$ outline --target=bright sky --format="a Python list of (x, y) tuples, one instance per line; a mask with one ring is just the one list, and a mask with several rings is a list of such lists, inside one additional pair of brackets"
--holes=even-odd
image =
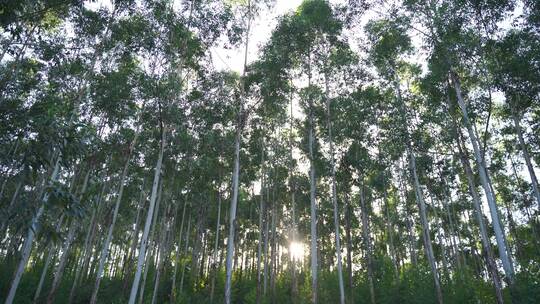
[[(271, 12), (265, 11), (262, 12), (261, 16), (257, 16), (252, 24), (252, 29), (250, 35), (250, 42), (248, 46), (248, 63), (257, 58), (258, 51), (270, 38), (272, 30), (276, 27), (278, 17), (296, 9), (302, 2), (302, 0), (277, 0)], [(212, 55), (214, 59), (214, 64), (217, 69), (223, 70), (230, 69), (240, 73), (242, 72), (244, 56), (244, 46), (242, 45), (239, 49), (229, 50), (222, 48), (216, 48), (212, 49)]]

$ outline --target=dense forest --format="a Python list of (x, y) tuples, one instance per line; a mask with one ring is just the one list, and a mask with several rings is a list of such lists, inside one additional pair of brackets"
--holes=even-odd
[(306, 0), (276, 14), (277, 7), (289, 1), (254, 0), (7, 0), (0, 3), (0, 297), (4, 303), (400, 303), (538, 303), (540, 299), (540, 192), (538, 182), (540, 158), (540, 2), (533, 0)]

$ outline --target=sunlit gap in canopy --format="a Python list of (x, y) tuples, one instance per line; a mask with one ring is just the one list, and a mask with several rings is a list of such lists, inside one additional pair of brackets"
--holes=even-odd
[(289, 248), (289, 253), (293, 261), (302, 262), (305, 256), (305, 252), (306, 248), (304, 244), (300, 242), (296, 242), (294, 241), (290, 243)]

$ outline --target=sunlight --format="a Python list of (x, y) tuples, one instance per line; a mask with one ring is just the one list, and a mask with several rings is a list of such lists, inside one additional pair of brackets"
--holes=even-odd
[(289, 250), (292, 260), (297, 261), (302, 261), (304, 257), (305, 253), (305, 247), (303, 243), (297, 242), (291, 242), (289, 248)]

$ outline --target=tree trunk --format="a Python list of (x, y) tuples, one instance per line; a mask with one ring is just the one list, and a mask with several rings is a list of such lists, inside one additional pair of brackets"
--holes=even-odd
[(143, 181), (139, 199), (139, 204), (138, 204), (136, 217), (133, 230), (130, 239), (130, 247), (126, 253), (123, 267), (122, 271), (123, 281), (123, 286), (122, 290), (126, 292), (128, 288), (129, 274), (131, 273), (132, 263), (131, 263), (133, 256), (135, 253), (136, 247), (138, 243), (138, 235), (142, 209), (143, 211), (143, 205), (146, 200), (145, 191), (144, 192), (145, 186), (145, 181)]
[[(37, 303), (38, 299), (39, 299), (46, 275), (48, 271), (48, 267), (51, 261), (52, 260), (53, 260), (55, 256), (56, 244), (54, 244), (51, 240), (48, 247), (49, 248), (47, 256), (46, 261), (43, 268), (39, 283), (34, 296), (33, 303)], [(62, 226), (65, 215), (63, 214), (60, 218), (57, 224), (55, 229), (57, 233), (60, 231), (61, 226)]]
[[(49, 198), (49, 194), (47, 192), (43, 197), (41, 203), (37, 212), (32, 219), (22, 248), (21, 255), (21, 259), (15, 272), (13, 280), (8, 294), (6, 298), (5, 304), (12, 304), (19, 284), (23, 273), (29, 259), (35, 234), (38, 228), (38, 223), (40, 219), (43, 214), (45, 206)], [(61, 156), (60, 154), (57, 158), (50, 180), (51, 184), (55, 182), (57, 178), (60, 166)]]
[[(264, 253), (263, 262), (263, 294), (265, 298), (267, 294), (268, 272), (268, 262), (269, 240), (269, 216), (268, 214), (266, 205), (265, 204), (264, 211), (264, 240), (263, 249)], [(266, 201), (269, 202), (268, 187), (266, 189), (267, 198)]]
[[(163, 184), (164, 183), (160, 182), (158, 190), (158, 194), (154, 213), (150, 230), (150, 235), (146, 246), (147, 250), (147, 254), (146, 261), (145, 265), (143, 265), (144, 271), (140, 288), (139, 299), (138, 303), (140, 304), (143, 302), (146, 285), (147, 276), (152, 264), (152, 263), (157, 266), (157, 262), (158, 256), (161, 250), (160, 244), (154, 245), (154, 239), (156, 234), (157, 228), (156, 229), (160, 205), (162, 200), (163, 188)], [(157, 253), (154, 259), (154, 252), (158, 252)]]
[(232, 182), (232, 191), (233, 193), (229, 213), (230, 211), (229, 233), (227, 241), (226, 273), (225, 292), (225, 304), (231, 304), (232, 274), (233, 270), (232, 259), (234, 255), (234, 241), (236, 222), (236, 213), (238, 201), (239, 183), (240, 155), (240, 147), (243, 125), (247, 119), (244, 112), (243, 96), (244, 92), (244, 80), (246, 73), (248, 51), (251, 22), (251, 0), (248, 0), (248, 16), (246, 34), (246, 38), (244, 54), (244, 66), (241, 81), (241, 90), (239, 98), (239, 107), (238, 120), (236, 128), (235, 147), (235, 158)]
[[(77, 223), (76, 219), (72, 219), (72, 222), (69, 228), (68, 235), (62, 249), (62, 254), (59, 261), (54, 277), (50, 292), (47, 297), (47, 304), (52, 304), (54, 300), (55, 295), (60, 285), (64, 270), (67, 260), (71, 245), (74, 239), (77, 228)], [(83, 195), (86, 191), (90, 174), (92, 169), (88, 169), (83, 184), (79, 197), (79, 200), (81, 200)]]
[(179, 235), (180, 237), (178, 245), (176, 246), (175, 255), (175, 262), (172, 279), (171, 288), (171, 303), (176, 303), (176, 279), (177, 275), (178, 265), (180, 262), (180, 248), (182, 244), (183, 232), (184, 222), (186, 210), (188, 203), (184, 201), (184, 205), (183, 209)]
[(163, 128), (161, 132), (161, 137), (159, 153), (155, 169), (149, 208), (142, 237), (140, 246), (137, 266), (133, 284), (131, 290), (129, 301), (129, 304), (134, 304), (139, 286), (141, 275), (142, 268), (144, 263), (146, 253), (148, 237), (150, 230), (150, 226), (151, 226), (158, 193), (158, 186), (160, 182), (160, 178), (162, 167), (164, 150), (166, 145), (166, 127), (164, 131)]
[(164, 261), (166, 256), (169, 251), (169, 245), (168, 238), (170, 226), (169, 225), (168, 215), (170, 212), (171, 205), (172, 204), (168, 203), (166, 212), (163, 217), (161, 232), (162, 230), (161, 240), (159, 244), (158, 259), (157, 263), (155, 279), (154, 280), (154, 286), (151, 303), (155, 304), (157, 299), (157, 293), (159, 288), (159, 284), (161, 275), (164, 265)]
[[(186, 233), (184, 254), (187, 254), (189, 245), (189, 240), (191, 225), (191, 218), (192, 220), (191, 213), (188, 220), (188, 225)], [(182, 266), (182, 271), (180, 285), (180, 292), (182, 292), (183, 288), (184, 277), (185, 273), (186, 265), (184, 262)]]
[(528, 148), (525, 142), (523, 135), (523, 131), (520, 124), (520, 118), (516, 108), (511, 106), (512, 117), (514, 124), (514, 128), (519, 141), (520, 148), (522, 151), (526, 164), (531, 181), (534, 195), (535, 195), (539, 209), (540, 207), (540, 193), (539, 189), (538, 182), (531, 159), (529, 153)]
[(345, 216), (346, 224), (345, 228), (346, 232), (347, 252), (347, 258), (348, 278), (350, 291), (349, 300), (350, 303), (354, 303), (354, 297), (353, 299), (354, 291), (353, 273), (352, 266), (352, 248), (351, 225), (351, 218), (352, 208), (350, 204), (349, 197), (347, 193), (345, 193), (346, 207), (346, 212)]
[(360, 197), (361, 213), (362, 229), (364, 249), (365, 258), (367, 266), (368, 278), (371, 304), (375, 304), (375, 294), (373, 272), (372, 251), (371, 244), (371, 240), (369, 224), (369, 219), (368, 210), (365, 199), (365, 191), (363, 182), (359, 185), (360, 189)]
[(258, 239), (257, 262), (257, 286), (256, 303), (260, 304), (261, 300), (261, 275), (262, 277), (261, 270), (261, 262), (263, 245), (262, 244), (263, 240), (264, 220), (263, 222), (265, 211), (264, 194), (265, 180), (264, 176), (265, 172), (264, 161), (264, 153), (265, 151), (263, 142), (261, 142), (262, 153), (261, 158), (261, 182), (260, 195), (259, 218), (259, 235)]
[(84, 272), (85, 267), (84, 266), (89, 259), (91, 253), (93, 240), (97, 224), (97, 219), (99, 215), (101, 208), (101, 202), (105, 192), (106, 184), (104, 184), (101, 190), (95, 207), (94, 208), (85, 240), (81, 258), (79, 262), (76, 266), (75, 275), (69, 297), (68, 302), (70, 304), (72, 303), (75, 297), (76, 290), (78, 286), (81, 276)]
[(38, 303), (43, 285), (47, 274), (50, 263), (53, 258), (54, 254), (55, 246), (51, 245), (51, 247), (49, 248), (45, 263), (43, 267), (42, 273), (39, 281), (38, 286), (34, 295), (33, 303), (35, 304)]
[(464, 123), (468, 131), (469, 137), (472, 144), (478, 169), (481, 183), (486, 195), (494, 229), (500, 257), (503, 265), (503, 267), (509, 284), (512, 288), (514, 281), (514, 270), (512, 262), (505, 239), (505, 233), (500, 221), (499, 212), (496, 203), (495, 197), (490, 186), (489, 179), (489, 175), (482, 157), (477, 138), (470, 122), (465, 102), (462, 95), (460, 83), (458, 77), (452, 70), (450, 76), (453, 86), (456, 92), (458, 104), (462, 112)]
[(431, 240), (429, 224), (427, 216), (426, 207), (419, 180), (417, 173), (416, 162), (416, 158), (413, 149), (408, 127), (407, 109), (401, 97), (401, 91), (399, 87), (399, 80), (397, 74), (394, 73), (394, 83), (399, 105), (401, 107), (401, 111), (404, 118), (406, 138), (406, 148), (409, 159), (409, 165), (415, 190), (416, 200), (418, 204), (420, 214), (420, 218), (423, 230), (424, 246), (433, 277), (438, 303), (442, 304), (443, 300), (439, 277), (436, 266)]
[(131, 143), (126, 161), (121, 175), (118, 193), (115, 204), (111, 222), (105, 240), (101, 253), (99, 263), (98, 270), (90, 302), (91, 304), (95, 304), (97, 301), (98, 294), (101, 280), (103, 276), (104, 267), (108, 257), (109, 252), (109, 248), (112, 238), (113, 232), (117, 218), (119, 209), (123, 194), (124, 190), (125, 182), (134, 148), (136, 144), (139, 133), (137, 129), (134, 138)]
[(218, 191), (218, 211), (216, 227), (216, 232), (214, 248), (213, 256), (212, 261), (212, 279), (211, 286), (210, 299), (210, 303), (213, 303), (215, 286), (216, 278), (219, 270), (217, 267), (217, 259), (219, 240), (220, 223), (221, 213), (221, 206), (222, 202), (221, 197), (221, 193), (222, 192)]
[(234, 248), (234, 242), (236, 222), (236, 212), (238, 200), (239, 182), (240, 151), (241, 132), (242, 106), (239, 115), (235, 141), (235, 158), (232, 182), (233, 189), (232, 190), (233, 194), (230, 208), (229, 225), (229, 232), (227, 240), (226, 274), (225, 293), (225, 304), (231, 304), (231, 296), (233, 264)]
[[(309, 170), (310, 179), (310, 211), (311, 221), (310, 228), (311, 236), (310, 245), (311, 267), (312, 303), (315, 304), (318, 302), (318, 292), (317, 294), (318, 278), (317, 274), (318, 268), (317, 232), (316, 201), (316, 186), (314, 150), (314, 123), (313, 102), (311, 96), (308, 97), (309, 107), (309, 111), (308, 115), (309, 123), (309, 131), (308, 137), (310, 172)], [(308, 74), (308, 87), (311, 87), (311, 52), (309, 53)]]
[(455, 137), (458, 148), (461, 163), (465, 172), (466, 178), (467, 178), (468, 188), (473, 200), (473, 204), (480, 230), (480, 237), (487, 267), (494, 285), (497, 302), (499, 304), (504, 303), (501, 283), (490, 242), (483, 216), (481, 205), (481, 201), (475, 185), (474, 178), (465, 147), (463, 147), (457, 132), (456, 131)]
[(383, 191), (383, 197), (386, 219), (387, 227), (387, 231), (389, 239), (389, 245), (390, 253), (394, 270), (394, 274), (396, 283), (400, 282), (399, 281), (399, 272), (396, 252), (394, 242), (394, 226), (393, 221), (390, 214), (390, 207), (389, 205), (386, 184)]
[(337, 199), (336, 180), (334, 148), (333, 144), (331, 112), (330, 108), (329, 87), (327, 73), (324, 73), (325, 83), (325, 88), (326, 108), (329, 147), (331, 170), (331, 187), (332, 195), (331, 197), (333, 206), (334, 220), (334, 228), (337, 263), (338, 278), (340, 295), (340, 303), (345, 304), (345, 296), (342, 269), (342, 261), (341, 254), (339, 214)]

